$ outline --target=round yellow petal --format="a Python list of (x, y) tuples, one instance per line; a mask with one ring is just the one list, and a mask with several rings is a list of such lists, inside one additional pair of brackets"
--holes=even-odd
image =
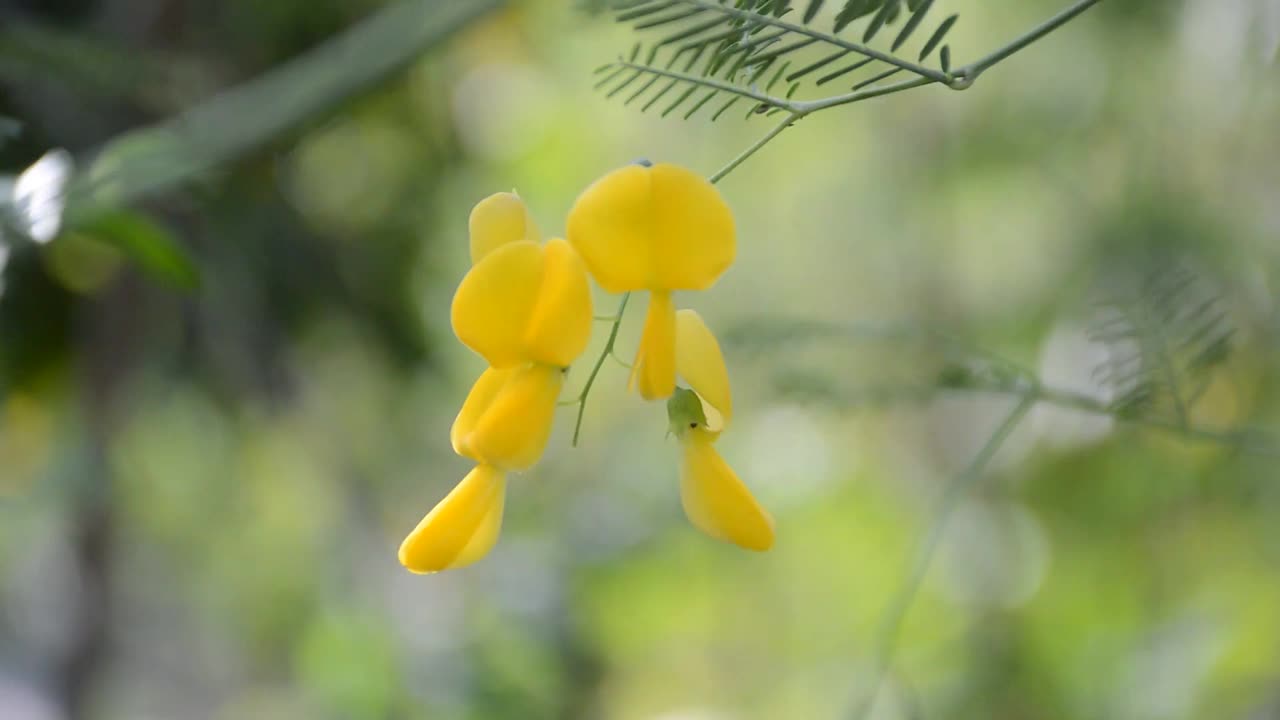
[(431, 573), (475, 562), (490, 550), (499, 535), (505, 491), (505, 474), (494, 467), (481, 465), (475, 468), (439, 503), (431, 510), (405, 539), (399, 549), (399, 561), (408, 569), (416, 573)]
[(585, 349), (589, 340), (593, 322), (590, 284), (585, 267), (572, 246), (562, 239), (551, 239), (544, 248), (544, 270), (537, 301), (530, 316), (525, 340), (529, 359), (535, 362), (564, 367), (569, 366)]
[(459, 340), (486, 359), (492, 367), (503, 368), (527, 362), (524, 344), (530, 313), (537, 299), (542, 279), (544, 251), (538, 244), (527, 241), (516, 241), (505, 244), (489, 253), (466, 274), (454, 295), (451, 313), (452, 326)]
[(560, 368), (546, 365), (534, 364), (515, 369), (506, 383), (476, 422), (472, 431), (463, 438), (462, 443), (477, 460), (510, 471), (524, 470), (532, 466), (542, 454), (550, 435), (557, 402), (563, 382), (563, 374)]
[(722, 431), (732, 417), (732, 401), (728, 374), (722, 352), (714, 335), (696, 311), (689, 309), (682, 309), (676, 313), (676, 371), (688, 383), (690, 388), (715, 410), (720, 422), (714, 423), (711, 414), (707, 418), (709, 430)]
[(650, 261), (653, 251), (652, 215), (649, 169), (639, 165), (629, 165), (611, 172), (588, 187), (576, 200), (567, 218), (567, 236), (600, 286), (611, 293), (647, 289), (651, 278)]
[(709, 288), (732, 263), (736, 252), (736, 231), (731, 211), (716, 188), (702, 176), (679, 166), (660, 163), (652, 167), (651, 230), (654, 241), (652, 254), (651, 279), (652, 286), (675, 290), (701, 290)]
[(485, 256), (502, 245), (519, 240), (540, 241), (540, 236), (523, 200), (514, 193), (503, 192), (494, 194), (482, 200), (474, 206), (469, 219), (470, 248), (472, 264), (479, 263)]
[(649, 305), (636, 356), (630, 376), (630, 385), (639, 391), (642, 397), (647, 400), (665, 399), (674, 392), (676, 371), (676, 320), (674, 306), (670, 293), (664, 292), (653, 292), (650, 296)]
[(454, 450), (458, 455), (475, 459), (465, 441), (475, 427), (480, 418), (489, 407), (510, 378), (514, 368), (499, 369), (488, 368), (479, 377), (473, 385), (459, 412), (451, 429), (450, 438)]
[(749, 550), (764, 551), (772, 547), (775, 537), (773, 518), (756, 502), (750, 492), (712, 445), (711, 436), (701, 431), (694, 431), (687, 434), (681, 444), (683, 453), (680, 475), (682, 505), (687, 517), (694, 526), (711, 537), (732, 543)]

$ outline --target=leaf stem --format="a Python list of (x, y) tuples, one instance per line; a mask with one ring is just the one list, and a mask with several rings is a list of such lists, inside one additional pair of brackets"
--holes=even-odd
[(878, 51), (865, 45), (849, 41), (839, 36), (819, 31), (807, 26), (784, 21), (777, 17), (750, 10), (736, 8), (710, 0), (683, 0), (683, 3), (703, 10), (716, 12), (733, 18), (769, 26), (806, 37), (868, 57), (937, 82), (946, 82), (950, 79), (944, 72), (901, 59), (893, 55)]
[(734, 158), (726, 165), (707, 178), (713, 184), (722, 179), (793, 123), (797, 119), (804, 115), (793, 110), (779, 123), (768, 132)]
[(939, 82), (931, 78), (920, 77), (880, 87), (873, 87), (849, 93), (807, 102), (795, 103), (795, 111), (803, 115), (833, 107), (891, 94)]
[(928, 570), (952, 513), (969, 489), (980, 479), (991, 460), (1034, 403), (1034, 397), (1024, 395), (997, 427), (966, 468), (952, 478), (944, 490), (933, 519), (926, 533), (917, 544), (908, 574), (893, 597), (882, 619), (877, 636), (874, 667), (870, 689), (853, 717), (861, 719), (869, 717), (884, 677), (891, 665), (901, 627)]
[(591, 371), (577, 400), (578, 409), (572, 441), (572, 445), (576, 447), (579, 439), (582, 421), (588, 396), (596, 378), (607, 357), (612, 353), (631, 292), (627, 292), (622, 295), (618, 308), (615, 314), (605, 347), (597, 359)]
[(954, 71), (952, 75), (963, 80), (963, 84), (951, 83), (952, 88), (961, 89), (966, 87), (983, 72), (1049, 34), (1099, 2), (1101, 0), (1078, 0), (1075, 4), (1057, 14), (1001, 48), (980, 59)]

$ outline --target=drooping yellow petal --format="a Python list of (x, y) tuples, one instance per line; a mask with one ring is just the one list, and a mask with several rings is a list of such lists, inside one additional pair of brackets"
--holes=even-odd
[(747, 488), (714, 448), (711, 435), (701, 431), (694, 431), (686, 435), (682, 442), (682, 458), (680, 474), (682, 504), (687, 517), (694, 526), (710, 536), (750, 550), (763, 551), (770, 549), (774, 542), (774, 523), (771, 517), (756, 501)]
[(441, 501), (431, 510), (405, 539), (399, 549), (399, 561), (408, 569), (416, 573), (429, 573), (462, 566), (478, 560), (491, 549), (499, 534), (505, 490), (505, 474), (494, 467), (479, 464)]
[(709, 288), (732, 262), (736, 251), (735, 227), (731, 211), (714, 186), (698, 174), (678, 166), (662, 163), (649, 167), (630, 165), (609, 173), (582, 192), (571, 210), (567, 221), (567, 237), (581, 255), (589, 270), (603, 288), (614, 293), (644, 289), (675, 290), (699, 290)]
[(676, 316), (670, 292), (651, 292), (645, 321), (629, 382), (630, 386), (638, 390), (642, 397), (647, 400), (663, 399), (669, 397), (675, 389), (676, 361)]
[(588, 187), (576, 200), (567, 218), (567, 236), (600, 286), (611, 293), (647, 289), (651, 278), (652, 234), (651, 179), (649, 169), (639, 165), (629, 165), (611, 172)]
[(529, 241), (515, 241), (503, 245), (491, 251), (466, 274), (454, 295), (451, 312), (452, 327), (459, 340), (486, 359), (492, 367), (503, 368), (527, 362), (524, 344), (530, 313), (536, 301), (543, 274), (544, 252), (541, 246)]
[(696, 311), (683, 308), (676, 313), (676, 371), (688, 383), (690, 388), (704, 401), (704, 407), (709, 404), (715, 413), (706, 413), (707, 429), (716, 432), (723, 430), (732, 417), (732, 401), (728, 374), (722, 352), (714, 335)]
[(525, 470), (533, 465), (541, 455), (550, 436), (556, 405), (563, 381), (561, 368), (538, 364), (531, 364), (514, 369), (509, 379), (476, 422), (472, 430), (463, 438), (462, 443), (478, 462), (490, 464), (509, 471)]
[(653, 286), (675, 290), (703, 290), (709, 288), (732, 263), (736, 253), (736, 233), (732, 212), (715, 187), (702, 176), (687, 169), (671, 164), (659, 163), (652, 167), (652, 232), (655, 243), (651, 270)]
[(499, 538), (504, 514), (506, 474), (502, 472), (497, 479), (498, 487), (488, 510), (481, 519), (470, 539), (450, 565), (450, 568), (458, 568), (467, 566), (483, 558), (494, 546)]
[(541, 239), (527, 207), (521, 198), (514, 193), (502, 192), (491, 195), (474, 206), (469, 218), (470, 249), (472, 264), (476, 264), (493, 250), (507, 243), (519, 240), (528, 240), (536, 243)]
[(510, 378), (515, 368), (497, 369), (491, 367), (485, 370), (474, 383), (457, 416), (451, 429), (450, 438), (454, 451), (461, 456), (475, 458), (465, 441), (475, 427), (480, 418), (489, 407)]
[(525, 339), (529, 358), (535, 362), (563, 367), (567, 367), (584, 351), (589, 340), (592, 326), (591, 290), (585, 267), (572, 246), (562, 239), (552, 239), (544, 247), (544, 270), (537, 301), (530, 316)]

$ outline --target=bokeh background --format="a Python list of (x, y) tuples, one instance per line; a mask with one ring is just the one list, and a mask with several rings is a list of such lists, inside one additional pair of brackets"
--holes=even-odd
[[(502, 539), (489, 558), (466, 570), (414, 577), (396, 563), (399, 540), (469, 468), (449, 451), (448, 426), (482, 362), (454, 341), (447, 321), (451, 293), (468, 266), (466, 223), (471, 204), (493, 191), (518, 189), (546, 234), (559, 234), (576, 193), (607, 170), (642, 157), (714, 172), (772, 125), (771, 118), (663, 119), (593, 93), (591, 70), (631, 47), (632, 32), (555, 0), (526, 0), (482, 16), (394, 73), (198, 175), (119, 208), (113, 225), (76, 225), (41, 247), (12, 238), (0, 304), (0, 718), (7, 720), (210, 718), (651, 718), (669, 720), (847, 717), (872, 678), (877, 629), (946, 483), (966, 466), (1015, 400), (1008, 392), (974, 392), (987, 350), (1061, 388), (1114, 400), (1093, 368), (1115, 351), (1086, 332), (1117, 289), (1140, 295), (1169, 266), (1193, 274), (1232, 328), (1228, 352), (1203, 371), (1189, 421), (1222, 432), (1257, 426), (1255, 452), (1103, 416), (1036, 406), (957, 507), (903, 630), (874, 718), (1280, 718), (1280, 482), (1264, 429), (1280, 425), (1275, 378), (1280, 284), (1280, 4), (1272, 0), (1111, 0), (986, 74), (966, 93), (931, 87), (807, 117), (719, 184), (740, 222), (739, 260), (712, 291), (682, 298), (722, 334), (739, 410), (719, 448), (778, 520), (777, 548), (759, 556), (704, 538), (683, 520), (664, 411), (625, 393), (625, 370), (608, 363), (588, 403), (580, 447), (570, 448), (572, 408), (564, 408), (545, 460), (511, 484)], [(385, 6), (379, 1), (0, 0), (0, 114), (6, 118), (0, 170), (15, 175), (53, 147), (67, 148), (83, 168), (119, 134), (172, 116), (324, 42)], [(962, 16), (950, 39), (957, 64), (976, 58), (1061, 8), (1059, 0), (946, 0)], [(231, 131), (280, 109), (269, 103), (217, 121)], [(604, 325), (566, 385), (576, 391), (603, 339)], [(641, 311), (622, 324), (621, 354), (633, 353)], [(609, 314), (616, 300), (598, 293), (598, 314)]]

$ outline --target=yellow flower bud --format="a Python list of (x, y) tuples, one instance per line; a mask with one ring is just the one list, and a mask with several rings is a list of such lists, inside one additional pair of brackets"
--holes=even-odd
[(482, 200), (474, 206), (469, 219), (470, 249), (472, 264), (480, 262), (488, 253), (501, 246), (517, 240), (527, 240), (537, 243), (541, 238), (524, 202), (514, 193), (495, 193)]

